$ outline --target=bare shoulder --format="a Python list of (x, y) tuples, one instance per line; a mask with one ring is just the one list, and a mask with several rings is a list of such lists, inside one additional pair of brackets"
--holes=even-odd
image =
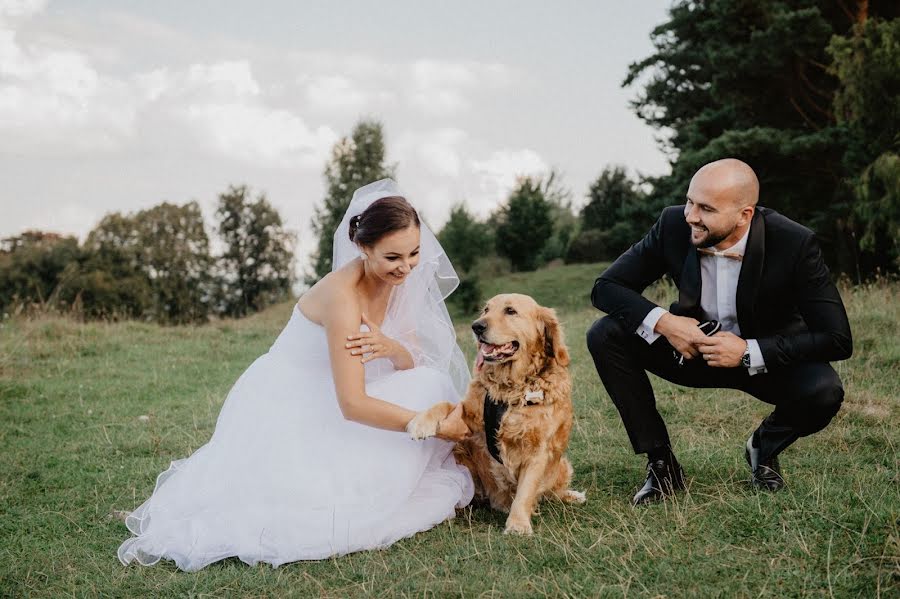
[(343, 320), (342, 317), (351, 316), (355, 313), (358, 320), (359, 308), (356, 291), (356, 286), (361, 275), (361, 270), (356, 260), (339, 270), (329, 273), (309, 289), (299, 298), (297, 305), (301, 312), (311, 320), (324, 326), (336, 320)]

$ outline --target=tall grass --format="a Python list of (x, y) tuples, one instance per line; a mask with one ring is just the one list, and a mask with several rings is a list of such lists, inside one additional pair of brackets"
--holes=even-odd
[[(744, 439), (766, 413), (767, 406), (735, 391), (688, 390), (654, 379), (658, 401), (689, 479), (688, 490), (671, 502), (639, 509), (630, 508), (629, 498), (643, 477), (643, 461), (633, 455), (616, 411), (600, 385), (584, 345), (584, 331), (599, 314), (589, 307), (588, 293), (599, 266), (573, 266), (514, 275), (489, 282), (487, 292), (514, 291), (529, 293), (559, 310), (571, 348), (576, 418), (569, 453), (575, 468), (575, 487), (588, 491), (588, 503), (580, 507), (543, 503), (532, 539), (502, 536), (503, 514), (467, 507), (453, 520), (384, 550), (273, 568), (227, 560), (192, 575), (180, 572), (167, 562), (151, 568), (120, 566), (114, 551), (128, 534), (115, 512), (134, 508), (152, 491), (155, 477), (171, 460), (186, 456), (209, 439), (225, 394), (241, 372), (270, 345), (290, 314), (289, 302), (248, 318), (200, 327), (169, 328), (135, 322), (82, 324), (60, 317), (8, 320), (0, 327), (0, 595), (11, 596), (555, 596), (896, 596), (900, 588), (900, 407), (899, 284), (886, 282), (842, 290), (853, 324), (856, 352), (851, 360), (836, 365), (847, 391), (844, 407), (827, 430), (792, 445), (781, 458), (788, 489), (775, 495), (750, 491), (741, 450)], [(465, 315), (457, 327), (464, 351), (474, 353)], [(661, 286), (649, 292), (662, 301), (673, 289)]]

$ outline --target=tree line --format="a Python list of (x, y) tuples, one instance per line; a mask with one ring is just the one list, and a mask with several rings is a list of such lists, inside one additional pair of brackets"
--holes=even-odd
[[(554, 262), (594, 262), (614, 259), (645, 233), (664, 206), (683, 203), (691, 175), (703, 164), (722, 157), (741, 158), (755, 169), (761, 180), (761, 203), (816, 230), (832, 269), (859, 281), (900, 270), (900, 5), (893, 1), (759, 0), (679, 0), (652, 34), (653, 54), (631, 65), (623, 85), (639, 87), (632, 109), (655, 130), (672, 167), (669, 174), (655, 177), (630, 176), (622, 166), (607, 165), (578, 199), (555, 172), (520, 178), (505, 200), (485, 218), (476, 218), (460, 197), (438, 236), (463, 279), (454, 300), (460, 309), (471, 310), (480, 302), (479, 280), (504, 272), (530, 270)], [(171, 323), (200, 322), (214, 315), (243, 316), (289, 293), (293, 280), (292, 249), (296, 240), (284, 229), (279, 215), (261, 194), (252, 199), (246, 186), (233, 187), (219, 197), (216, 231), (223, 250), (213, 256), (197, 203), (159, 206), (129, 215), (108, 214), (81, 245), (75, 238), (31, 231), (0, 242), (0, 309), (26, 305), (68, 307), (87, 317), (136, 317)], [(310, 224), (318, 242), (303, 280), (310, 285), (331, 270), (332, 236), (356, 188), (383, 177), (395, 177), (396, 165), (387, 163), (383, 127), (377, 120), (364, 120), (334, 146), (323, 172), (327, 191)]]
[(135, 318), (170, 324), (203, 323), (212, 316), (245, 316), (289, 295), (294, 278), (294, 235), (284, 228), (281, 218), (262, 193), (254, 195), (246, 186), (232, 186), (218, 198), (214, 231), (223, 250), (214, 254), (199, 205), (194, 201), (181, 205), (165, 203), (130, 214), (108, 213), (81, 243), (74, 237), (32, 230), (0, 241), (0, 310), (7, 313), (12, 310), (54, 310), (94, 319)]
[(897, 272), (900, 255), (900, 4), (894, 0), (680, 0), (671, 7), (668, 20), (652, 31), (654, 53), (631, 66), (624, 85), (638, 85), (642, 88), (632, 105), (640, 118), (661, 132), (663, 150), (671, 157), (671, 174), (647, 180), (651, 190), (647, 200), (656, 207), (682, 202), (692, 174), (704, 163), (726, 156), (742, 159), (755, 169), (761, 181), (761, 204), (775, 209), (815, 230), (832, 268), (860, 282), (878, 272)]
[[(630, 177), (622, 166), (606, 166), (577, 203), (556, 174), (520, 178), (505, 202), (485, 219), (477, 220), (462, 202), (454, 207), (438, 236), (464, 280), (454, 299), (468, 310), (479, 302), (478, 279), (505, 270), (530, 270), (553, 261), (588, 262), (611, 260), (643, 236), (665, 206), (683, 203), (691, 176), (704, 163), (729, 156), (741, 159), (753, 166), (761, 181), (761, 203), (815, 230), (833, 270), (859, 282), (881, 274), (894, 276), (900, 268), (900, 5), (894, 1), (764, 0), (682, 0), (674, 3), (666, 21), (652, 31), (653, 54), (631, 65), (623, 85), (640, 87), (632, 106), (638, 116), (659, 132), (660, 146), (669, 158), (671, 173), (656, 177)], [(349, 194), (358, 184), (392, 174), (395, 167), (384, 163), (384, 144), (378, 123), (364, 122), (335, 149), (326, 172), (329, 196), (313, 223), (320, 236), (310, 283), (328, 272), (331, 248), (330, 232), (349, 202)]]
[[(451, 299), (461, 311), (471, 311), (481, 300), (479, 282), (482, 278), (508, 272), (533, 270), (552, 262), (596, 262), (615, 258), (641, 236), (654, 217), (641, 182), (629, 176), (623, 166), (612, 166), (604, 169), (590, 186), (584, 206), (576, 207), (572, 191), (565, 186), (559, 174), (552, 171), (543, 175), (519, 177), (509, 195), (484, 219), (477, 218), (462, 200), (450, 208), (449, 220), (435, 233), (461, 277), (461, 285)], [(396, 165), (387, 163), (383, 126), (377, 120), (363, 120), (357, 124), (351, 134), (337, 143), (324, 170), (326, 185), (326, 198), (316, 209), (311, 226), (317, 237), (317, 246), (311, 258), (311, 268), (305, 277), (306, 284), (313, 284), (331, 270), (333, 232), (349, 205), (353, 190), (366, 183), (385, 177), (395, 177)]]

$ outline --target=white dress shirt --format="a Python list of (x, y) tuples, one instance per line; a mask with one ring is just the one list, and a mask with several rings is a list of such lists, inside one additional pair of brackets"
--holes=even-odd
[[(718, 255), (711, 255), (699, 253), (701, 276), (701, 301), (700, 308), (705, 320), (717, 320), (721, 325), (721, 330), (740, 336), (740, 329), (737, 318), (736, 294), (739, 276), (743, 262)], [(668, 311), (659, 306), (650, 311), (636, 331), (647, 343), (652, 343), (661, 335), (654, 330), (659, 318)], [(747, 339), (750, 356), (749, 374), (753, 375), (766, 372), (765, 363), (756, 339)], [(743, 237), (731, 247), (720, 251), (744, 255), (749, 233), (749, 228)]]

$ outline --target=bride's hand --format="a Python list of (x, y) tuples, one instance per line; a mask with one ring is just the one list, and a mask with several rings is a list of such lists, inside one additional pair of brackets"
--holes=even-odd
[(396, 357), (402, 347), (399, 343), (383, 334), (378, 326), (370, 321), (364, 312), (361, 321), (371, 330), (349, 335), (346, 345), (352, 356), (362, 355), (361, 362), (363, 363), (380, 358), (392, 359)]
[(444, 440), (455, 442), (461, 441), (470, 435), (471, 431), (465, 423), (462, 417), (462, 403), (456, 405), (454, 409), (443, 420), (438, 423), (436, 436)]

